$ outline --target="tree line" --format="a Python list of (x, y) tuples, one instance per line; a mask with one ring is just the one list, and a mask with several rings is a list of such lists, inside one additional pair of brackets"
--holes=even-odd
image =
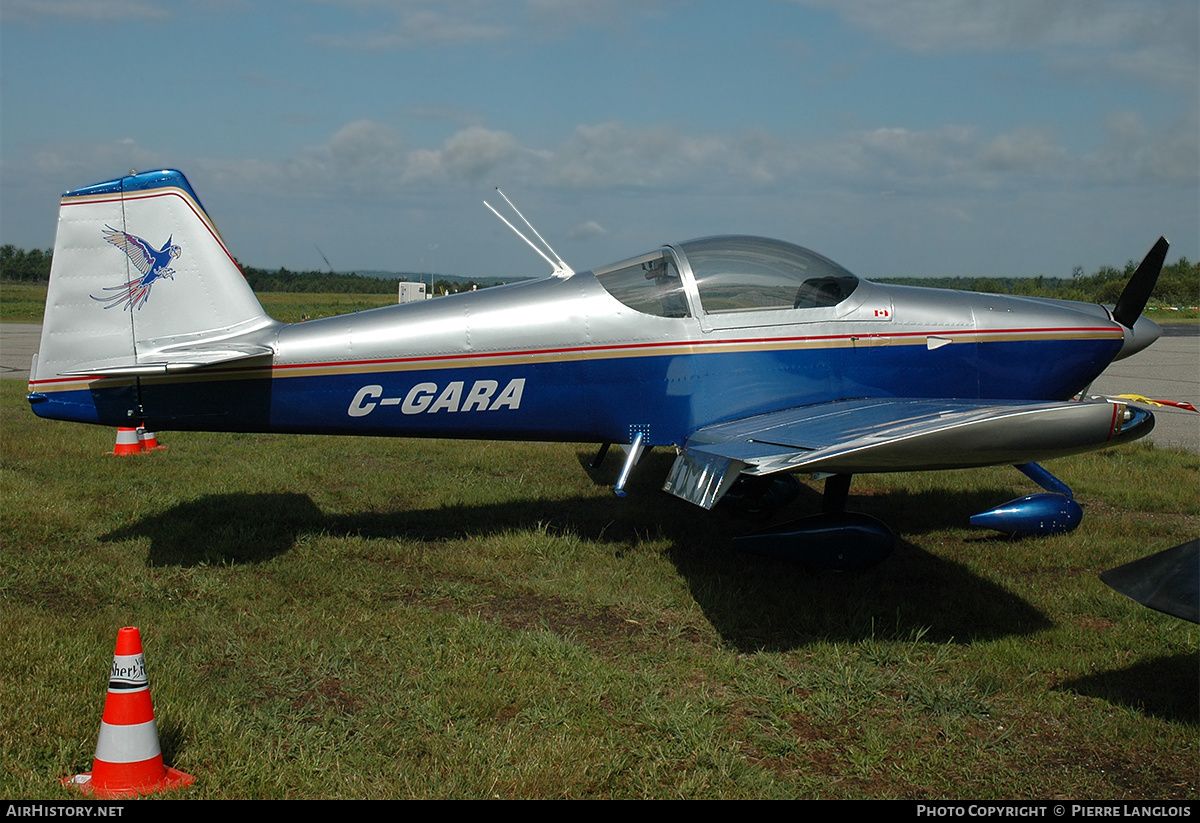
[[(280, 292), (370, 294), (396, 294), (400, 282), (432, 281), (433, 294), (455, 293), (486, 287), (486, 282), (440, 278), (433, 281), (433, 275), (406, 274), (391, 278), (377, 278), (354, 273), (342, 274), (323, 271), (292, 272), (285, 268), (266, 270), (237, 263), (251, 288), (256, 292)], [(0, 247), (0, 280), (33, 283), (48, 281), (52, 262), (52, 250), (24, 250), (8, 244)]]
[(432, 282), (433, 294), (455, 293), (485, 287), (475, 280), (460, 281), (445, 279), (432, 280), (433, 275), (407, 274), (391, 278), (382, 278), (360, 275), (356, 273), (343, 274), (321, 271), (290, 272), (286, 267), (271, 271), (238, 264), (248, 283), (255, 292), (281, 292), (367, 294), (397, 294), (399, 282)]
[[(1121, 269), (1105, 266), (1088, 277), (1078, 266), (1072, 278), (884, 278), (881, 282), (1082, 301), (1096, 303), (1114, 304), (1139, 263), (1131, 260)], [(285, 268), (271, 271), (248, 266), (240, 266), (252, 290), (259, 292), (356, 293), (396, 294), (399, 282), (420, 280), (417, 274), (385, 279), (360, 275), (316, 271), (292, 272)], [(1183, 259), (1164, 267), (1151, 297), (1151, 304), (1166, 306), (1195, 306), (1200, 304), (1200, 264)], [(0, 279), (19, 282), (47, 282), (51, 268), (52, 250), (20, 250), (10, 244), (0, 247)], [(453, 293), (481, 288), (488, 284), (473, 280), (461, 281), (440, 278), (433, 281), (433, 294)]]
[[(1121, 269), (1105, 265), (1092, 275), (1085, 275), (1079, 266), (1072, 278), (1054, 278), (1041, 276), (1030, 278), (881, 278), (879, 282), (907, 285), (1069, 300), (1114, 305), (1140, 263), (1131, 260)], [(1175, 263), (1164, 266), (1150, 298), (1150, 304), (1160, 306), (1200, 306), (1200, 263), (1192, 263), (1185, 256)]]

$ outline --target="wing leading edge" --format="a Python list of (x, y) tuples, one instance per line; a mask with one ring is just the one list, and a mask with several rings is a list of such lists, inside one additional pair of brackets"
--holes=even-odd
[(791, 471), (846, 474), (947, 469), (1033, 462), (1090, 450), (1142, 437), (1154, 427), (1150, 412), (1108, 399), (1046, 403), (884, 398), (843, 400), (774, 412), (706, 427), (691, 435), (673, 466), (663, 489), (708, 510), (730, 487), (739, 474), (760, 475)]

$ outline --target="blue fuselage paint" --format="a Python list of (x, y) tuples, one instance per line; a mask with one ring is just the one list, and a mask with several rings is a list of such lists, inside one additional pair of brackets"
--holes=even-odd
[(965, 294), (947, 299), (930, 290), (869, 285), (872, 305), (888, 305), (886, 324), (851, 318), (704, 332), (698, 319), (631, 318), (637, 333), (623, 332), (620, 308), (586, 272), (565, 281), (538, 281), (518, 290), (490, 289), (460, 298), (439, 298), (414, 309), (402, 306), (277, 328), (267, 342), (277, 354), (173, 375), (47, 381), (50, 386), (31, 386), (34, 411), (40, 416), (113, 426), (141, 422), (156, 430), (215, 430), (502, 439), (630, 442), (634, 430), (643, 432), (648, 445), (680, 444), (702, 426), (802, 405), (857, 397), (1064, 400), (1090, 383), (1121, 350), (1122, 334), (1115, 322), (1073, 304)]

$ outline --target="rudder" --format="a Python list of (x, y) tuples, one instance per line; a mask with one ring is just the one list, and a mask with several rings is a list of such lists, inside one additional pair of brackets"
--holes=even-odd
[[(36, 412), (48, 416), (102, 423), (107, 416), (86, 393), (100, 377), (106, 389), (116, 389), (125, 381), (135, 394), (138, 376), (206, 365), (269, 350), (246, 341), (263, 339), (261, 332), (278, 324), (265, 313), (183, 174), (173, 169), (136, 174), (68, 192), (62, 197), (40, 347), (31, 371), (30, 388)], [(35, 401), (57, 394), (63, 406), (50, 414)]]

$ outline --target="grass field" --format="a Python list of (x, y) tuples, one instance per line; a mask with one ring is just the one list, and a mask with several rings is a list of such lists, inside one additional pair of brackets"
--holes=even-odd
[[(284, 322), (298, 322), (304, 319), (314, 319), (395, 304), (396, 294), (325, 294), (270, 292), (256, 295), (271, 316)], [(46, 284), (6, 283), (0, 284), (0, 320), (7, 322), (42, 322), (47, 290)]]
[[(1033, 489), (1014, 469), (856, 477), (850, 506), (889, 521), (902, 540), (892, 559), (861, 574), (834, 574), (733, 554), (728, 538), (762, 524), (702, 511), (658, 491), (671, 456), (655, 452), (642, 460), (623, 502), (610, 494), (619, 461), (588, 473), (593, 446), (160, 432), (165, 452), (112, 459), (113, 430), (43, 421), (30, 414), (19, 381), (0, 383), (0, 623), (0, 763), (0, 797), (68, 798), (59, 777), (90, 769), (117, 628), (140, 626), (166, 761), (198, 778), (184, 798), (496, 797), (507, 798), (1197, 798), (1200, 766), (1200, 627), (1142, 608), (1102, 585), (1098, 572), (1200, 534), (1200, 457), (1138, 445), (1054, 462), (1049, 467), (1075, 489), (1087, 514), (1074, 535), (1017, 542), (965, 527), (968, 515)], [(811, 482), (784, 518), (814, 510), (820, 486)]]

